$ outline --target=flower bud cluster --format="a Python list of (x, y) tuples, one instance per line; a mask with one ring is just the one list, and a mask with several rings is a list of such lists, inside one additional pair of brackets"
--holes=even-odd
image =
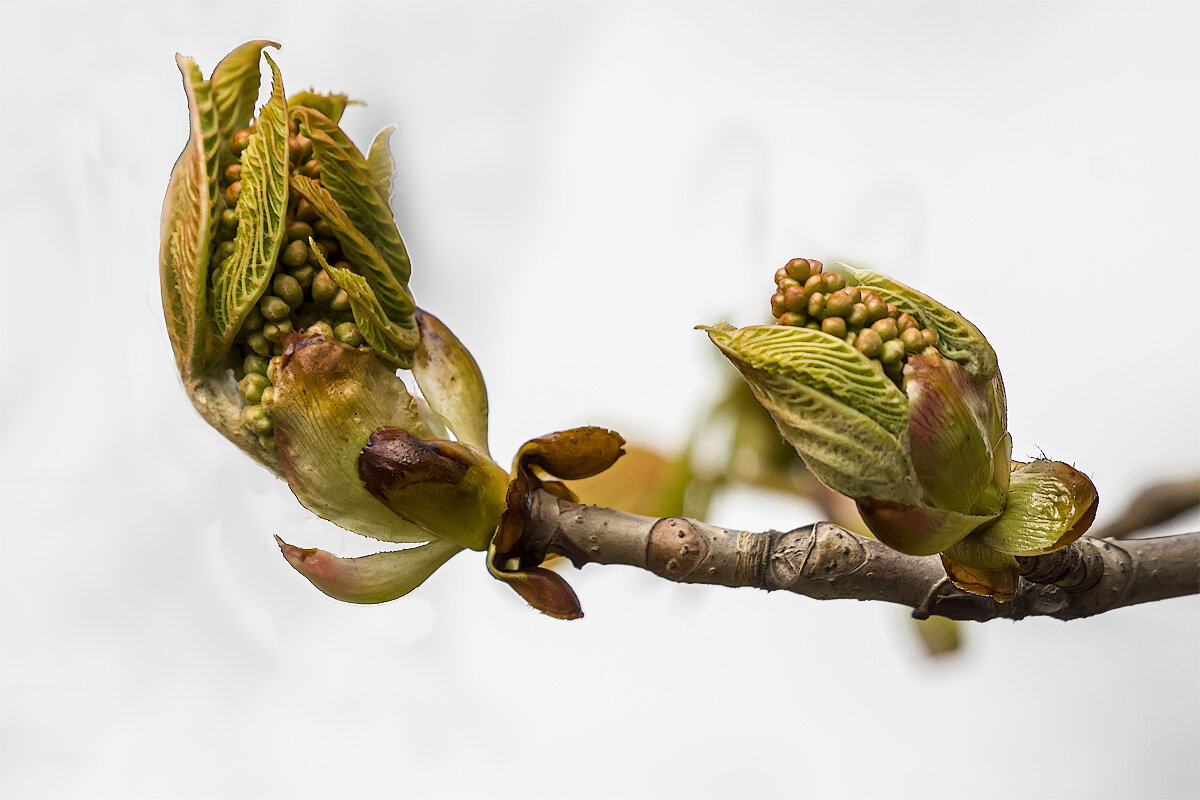
[[(326, 334), (352, 346), (364, 346), (364, 337), (355, 323), (348, 295), (322, 266), (314, 248), (333, 266), (356, 271), (342, 256), (342, 248), (329, 223), (321, 218), (311, 204), (296, 192), (289, 192), (284, 228), (284, 239), (275, 263), (269, 290), (250, 312), (234, 344), (234, 371), (245, 406), (241, 418), (243, 427), (258, 435), (264, 447), (274, 447), (269, 409), (274, 393), (269, 362), (283, 353), (287, 338), (294, 332), (307, 331)], [(231, 163), (220, 176), (219, 188), (226, 205), (220, 214), (209, 274), (212, 287), (232, 257), (238, 225), (237, 208), (241, 193), (241, 163)], [(322, 173), (311, 140), (301, 134), (294, 119), (289, 124), (289, 172), (311, 178), (319, 186)], [(237, 157), (247, 146), (255, 124), (235, 133), (230, 146)]]
[(907, 357), (934, 349), (938, 338), (936, 331), (922, 327), (911, 314), (903, 312), (871, 290), (847, 285), (844, 276), (834, 272), (824, 272), (822, 263), (813, 259), (795, 258), (775, 273), (776, 290), (771, 299), (771, 311), (778, 324), (813, 329), (842, 339), (879, 364), (894, 383), (900, 384)]

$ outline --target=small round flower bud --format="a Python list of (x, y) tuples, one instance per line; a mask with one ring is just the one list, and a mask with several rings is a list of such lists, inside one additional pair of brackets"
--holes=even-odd
[(289, 157), (292, 162), (297, 163), (304, 163), (312, 153), (312, 141), (304, 137), (297, 135), (292, 135), (288, 141)]
[(269, 340), (280, 345), (293, 331), (293, 327), (290, 319), (285, 319), (279, 322), (270, 322), (265, 325), (263, 331), (263, 335)]
[(242, 168), (240, 163), (233, 163), (226, 167), (224, 174), (224, 179), (226, 183), (231, 183), (240, 181), (241, 177)]
[(900, 313), (898, 307), (891, 303), (886, 303), (886, 312), (889, 317), (894, 319), (898, 317)]
[(911, 328), (920, 328), (915, 318), (910, 314), (906, 312), (902, 312), (897, 316), (896, 320), (898, 328), (901, 332)]
[(262, 391), (258, 402), (266, 408), (268, 408), (273, 404), (275, 391), (274, 387), (268, 384)]
[(233, 240), (222, 241), (215, 249), (214, 256), (219, 263), (232, 256), (235, 249), (235, 244)]
[(831, 293), (839, 290), (845, 287), (846, 283), (844, 277), (837, 273), (825, 273), (823, 279), (823, 288), (826, 293)]
[(895, 320), (889, 317), (885, 317), (876, 321), (871, 325), (871, 329), (879, 335), (882, 341), (886, 342), (898, 338), (899, 332)]
[(922, 334), (926, 347), (934, 347), (939, 339), (938, 334), (934, 331), (930, 329), (922, 329)]
[(297, 281), (302, 290), (308, 290), (311, 286), (315, 271), (311, 266), (306, 264), (293, 270), (289, 270), (289, 274)]
[(288, 305), (290, 309), (295, 309), (303, 302), (304, 292), (298, 280), (289, 274), (276, 274), (272, 284), (272, 291)]
[(897, 339), (893, 339), (883, 343), (879, 357), (881, 362), (885, 365), (897, 363), (903, 360), (906, 354), (905, 347), (901, 341)]
[(846, 317), (851, 312), (853, 305), (849, 295), (843, 288), (832, 293), (828, 298), (826, 302), (826, 314), (830, 316), (841, 317)]
[(317, 160), (311, 159), (302, 164), (297, 170), (300, 174), (315, 180), (321, 179), (321, 166)]
[(788, 312), (779, 317), (779, 324), (797, 327), (801, 327), (805, 325), (808, 320), (806, 315), (800, 312)]
[[(308, 223), (297, 220), (293, 220), (286, 225), (285, 232), (285, 237), (289, 242), (298, 240), (304, 243), (305, 249), (307, 251), (307, 240), (313, 236), (313, 228)], [(307, 258), (307, 252), (304, 257)]]
[(807, 295), (813, 292), (819, 291), (823, 285), (823, 277), (820, 275), (811, 275), (804, 283), (804, 289)]
[(243, 369), (246, 374), (256, 373), (262, 375), (266, 375), (268, 370), (269, 360), (265, 357), (251, 353), (246, 356), (243, 363)]
[(824, 311), (825, 303), (825, 295), (820, 292), (814, 292), (809, 296), (806, 311), (810, 317), (815, 317), (819, 315)]
[(850, 312), (847, 317), (847, 322), (850, 327), (855, 328), (861, 328), (866, 324), (868, 317), (868, 311), (866, 305), (861, 302), (856, 302), (852, 307)]
[(250, 137), (250, 129), (242, 129), (235, 133), (231, 141), (231, 147), (232, 151), (235, 155), (239, 155), (248, 145)]
[(240, 198), (242, 187), (243, 186), (240, 180), (228, 185), (225, 190), (225, 197), (226, 201), (229, 206), (236, 206)]
[(316, 211), (306, 199), (301, 198), (296, 209), (296, 219), (311, 224), (320, 218)]
[(333, 227), (325, 219), (320, 219), (313, 223), (313, 229), (316, 236), (322, 239), (331, 239), (336, 241)]
[(887, 305), (881, 298), (873, 294), (866, 300), (867, 318), (868, 323), (873, 323), (888, 316), (887, 313)]
[(910, 327), (902, 330), (899, 337), (905, 348), (908, 354), (914, 354), (920, 352), (925, 346), (924, 338), (920, 330), (914, 327)]
[(336, 283), (328, 272), (323, 269), (314, 275), (311, 288), (311, 294), (314, 301), (320, 304), (324, 305), (328, 304), (332, 301), (339, 289)]
[(847, 286), (842, 290), (845, 291), (850, 298), (852, 303), (858, 303), (862, 301), (862, 293), (858, 286)]
[(320, 335), (328, 337), (333, 337), (333, 328), (329, 323), (323, 320), (320, 320), (309, 326), (304, 332), (311, 335)]
[(346, 311), (350, 309), (350, 303), (348, 294), (344, 289), (338, 288), (335, 294), (329, 304), (331, 309), (335, 311)]
[(265, 375), (254, 373), (248, 373), (239, 381), (238, 386), (239, 392), (247, 404), (253, 405), (259, 403), (262, 396), (263, 390), (271, 385)]
[(777, 292), (771, 296), (771, 313), (773, 317), (777, 318), (787, 311), (784, 294)]
[(821, 321), (821, 331), (834, 337), (842, 338), (847, 335), (847, 328), (845, 320), (839, 317), (827, 317)]
[(784, 301), (787, 311), (798, 312), (805, 311), (808, 303), (808, 298), (801, 287), (797, 285), (788, 287), (784, 292)]
[(246, 339), (246, 345), (255, 353), (261, 356), (269, 356), (271, 353), (271, 344), (263, 334), (261, 329), (250, 334)]
[(797, 258), (789, 261), (783, 269), (787, 275), (798, 282), (805, 282), (811, 274), (810, 264), (808, 260), (803, 258)]
[(883, 342), (876, 331), (870, 328), (866, 328), (859, 332), (856, 342), (856, 346), (862, 354), (870, 358), (877, 358), (881, 353)]
[(810, 267), (810, 275), (818, 275), (822, 273), (823, 269), (823, 263), (814, 259), (807, 259)]
[(246, 406), (243, 410), (241, 416), (242, 425), (249, 430), (255, 433), (262, 435), (271, 433), (273, 429), (273, 425), (269, 415), (261, 405), (256, 404)]
[(774, 276), (774, 280), (777, 285), (784, 280), (791, 280), (785, 267), (777, 270)]
[(309, 247), (306, 240), (295, 239), (289, 243), (284, 249), (280, 257), (280, 261), (288, 268), (295, 268), (305, 264), (308, 260), (310, 255)]
[(231, 235), (236, 232), (238, 225), (238, 218), (236, 210), (231, 208), (227, 208), (221, 211), (219, 219), (219, 224), (222, 231)]
[(259, 308), (266, 321), (273, 322), (277, 322), (285, 319), (291, 314), (291, 308), (286, 301), (279, 297), (272, 295), (265, 295), (260, 301)]
[(335, 339), (349, 345), (356, 347), (364, 343), (364, 339), (356, 324), (352, 322), (346, 322), (336, 326), (333, 330), (333, 335)]
[(242, 326), (242, 330), (247, 331), (256, 331), (261, 329), (264, 325), (265, 321), (257, 306), (253, 306), (249, 312)]

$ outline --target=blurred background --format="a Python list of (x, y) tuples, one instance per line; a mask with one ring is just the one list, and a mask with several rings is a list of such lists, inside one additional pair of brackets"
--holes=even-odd
[[(471, 347), (490, 385), (493, 454), (504, 464), (525, 439), (578, 424), (602, 424), (663, 453), (677, 450), (727, 385), (731, 371), (693, 324), (764, 321), (775, 269), (796, 255), (875, 268), (921, 288), (974, 320), (1001, 356), (1017, 458), (1045, 455), (1073, 463), (1097, 482), (1102, 525), (1145, 485), (1200, 471), (1200, 373), (1196, 353), (1200, 109), (1195, 101), (1200, 8), (1191, 2), (434, 3), (27, 3), (0, 28), (0, 216), (5, 334), (0, 340), (0, 795), (13, 798), (412, 797), (781, 797), (1188, 798), (1200, 795), (1200, 603), (1193, 596), (1067, 624), (1045, 619), (969, 626), (957, 653), (930, 658), (902, 607), (670, 584), (628, 568), (569, 571), (587, 616), (572, 624), (541, 617), (487, 574), (479, 554), (460, 554), (412, 596), (377, 607), (342, 605), (318, 593), (285, 563), (270, 535), (354, 556), (375, 547), (306, 513), (286, 488), (206, 427), (180, 390), (162, 320), (156, 269), (160, 200), (189, 128), (175, 51), (195, 57), (207, 74), (227, 51), (250, 38), (276, 39), (286, 90), (344, 91), (369, 103), (346, 112), (343, 125), (360, 144), (393, 121), (398, 222), (414, 262), (413, 292)], [(715, 496), (707, 521), (752, 530), (791, 528), (817, 519), (820, 509), (783, 494), (740, 488)], [(1156, 531), (1197, 530), (1194, 512)]]

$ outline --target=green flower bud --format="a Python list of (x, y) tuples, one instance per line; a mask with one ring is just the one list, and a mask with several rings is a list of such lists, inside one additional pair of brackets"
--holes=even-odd
[[(1095, 513), (1095, 489), (1088, 477), (1060, 462), (1040, 461), (1025, 466), (1011, 463), (1011, 438), (1007, 432), (1005, 396), (993, 349), (970, 322), (929, 297), (881, 275), (835, 266), (863, 301), (852, 305), (843, 331), (840, 317), (826, 317), (821, 332), (779, 325), (736, 329), (725, 325), (706, 329), (711, 339), (740, 370), (756, 396), (815, 475), (830, 488), (856, 500), (864, 522), (881, 541), (914, 556), (941, 553), (950, 577), (963, 588), (1008, 600), (1017, 581), (1015, 556), (1041, 553), (1065, 546), (1085, 531)], [(845, 302), (837, 289), (826, 304), (840, 309)], [(864, 314), (870, 327), (852, 330)]]
[(304, 294), (303, 289), (296, 278), (288, 274), (277, 274), (272, 283), (272, 290), (292, 311), (303, 302)]
[(255, 373), (266, 376), (269, 364), (269, 358), (252, 353), (246, 356), (243, 363), (243, 371), (247, 374)]
[(307, 243), (308, 239), (313, 237), (313, 230), (310, 224), (297, 220), (288, 223), (285, 230), (285, 235), (289, 243), (298, 240), (304, 243), (303, 248), (303, 256), (302, 263), (307, 260)]
[(266, 339), (277, 344), (282, 344), (287, 337), (293, 332), (293, 326), (290, 319), (285, 319), (278, 322), (267, 323), (264, 327), (263, 334)]
[(339, 290), (331, 275), (326, 270), (321, 270), (314, 275), (311, 289), (311, 293), (314, 301), (323, 305), (328, 305), (336, 295)]
[(254, 405), (260, 402), (264, 390), (271, 385), (265, 376), (257, 373), (247, 373), (238, 384), (239, 391), (247, 404)]
[(258, 330), (246, 337), (246, 345), (256, 354), (262, 356), (269, 356), (271, 353), (271, 342), (264, 336), (262, 331)]
[(287, 273), (293, 277), (301, 288), (302, 292), (308, 290), (311, 286), (315, 272), (313, 268), (306, 264), (290, 271)]
[(352, 322), (347, 322), (338, 325), (333, 328), (333, 335), (336, 340), (355, 347), (362, 345), (364, 340), (362, 335), (357, 326)]
[(273, 295), (266, 295), (261, 300), (259, 304), (259, 309), (264, 319), (270, 322), (278, 322), (287, 318), (291, 312), (291, 307), (282, 299)]
[(247, 405), (242, 411), (241, 418), (243, 426), (252, 432), (257, 435), (264, 435), (272, 432), (272, 420), (264, 408), (260, 405)]
[(309, 251), (307, 239), (292, 239), (284, 249), (280, 259), (286, 268), (295, 268), (300, 266), (306, 264), (309, 256)]

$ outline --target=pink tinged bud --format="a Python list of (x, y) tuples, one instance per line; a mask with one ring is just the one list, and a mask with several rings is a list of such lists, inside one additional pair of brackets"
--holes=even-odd
[(911, 506), (880, 500), (869, 499), (857, 501), (858, 508), (865, 524), (878, 539), (892, 548), (910, 555), (932, 555), (953, 546), (972, 532), (990, 521), (991, 517), (963, 514), (945, 509), (919, 506)]
[(451, 557), (461, 550), (457, 544), (444, 541), (433, 541), (424, 545), (399, 551), (385, 552), (357, 558), (341, 558), (319, 549), (304, 549), (288, 544), (277, 536), (276, 540), (284, 556), (293, 567), (323, 593), (343, 602), (369, 604), (385, 602), (399, 598), (416, 588)]
[(1001, 404), (997, 409), (991, 384), (999, 380), (998, 375), (988, 382), (978, 382), (958, 363), (934, 354), (910, 356), (904, 371), (904, 390), (907, 397), (910, 445), (913, 464), (930, 505), (964, 514), (992, 516), (1003, 510), (1009, 460), (1009, 440), (1000, 421), (1006, 413)]

